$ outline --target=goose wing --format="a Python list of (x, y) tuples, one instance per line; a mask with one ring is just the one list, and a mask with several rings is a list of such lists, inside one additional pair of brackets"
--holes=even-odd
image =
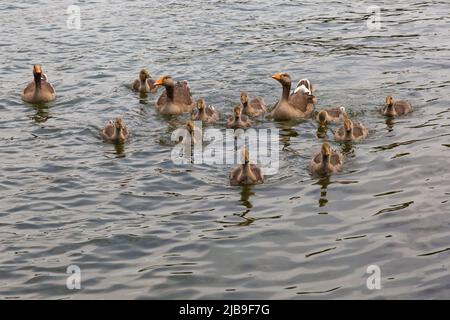
[(261, 169), (254, 164), (251, 164), (250, 166), (251, 170), (254, 175), (256, 179), (255, 183), (263, 183), (264, 181), (264, 177)]
[(327, 111), (328, 115), (334, 118), (339, 118), (341, 114), (341, 112), (340, 108), (333, 108), (325, 110)]
[(188, 105), (194, 104), (193, 103), (193, 101), (188, 81), (184, 80), (184, 81), (179, 82), (175, 85), (174, 92), (174, 101)]
[(41, 83), (41, 87), (43, 91), (46, 91), (54, 95), (55, 94), (55, 90), (53, 86), (48, 82), (46, 81), (42, 81)]
[(356, 123), (358, 124), (354, 124), (353, 131), (354, 136), (357, 137), (365, 137), (368, 133), (368, 129), (364, 127), (361, 123)]
[[(182, 80), (184, 81), (177, 82), (174, 87), (174, 103), (178, 104), (189, 105), (187, 106), (193, 105), (194, 102), (191, 94), (189, 84), (187, 80)], [(162, 106), (166, 105), (167, 101), (167, 93), (168, 92), (164, 91), (159, 98), (157, 102), (157, 106)]]
[(242, 172), (242, 166), (238, 166), (231, 171), (230, 176), (230, 184), (233, 185), (239, 185), (240, 181), (239, 182), (239, 178)]
[(314, 99), (313, 101), (314, 96), (313, 95), (303, 94), (305, 93), (296, 92), (298, 93), (293, 93), (289, 98), (289, 104), (296, 108), (297, 109), (305, 113), (310, 112), (311, 107), (309, 106), (314, 104)]
[(249, 103), (251, 107), (257, 110), (260, 110), (266, 112), (267, 110), (267, 106), (264, 100), (260, 97), (254, 97)]
[(394, 107), (397, 113), (401, 115), (406, 113), (413, 109), (412, 108), (410, 104), (406, 101), (402, 100), (398, 101), (397, 100), (394, 104)]
[(342, 156), (338, 153), (335, 151), (333, 151), (330, 159), (330, 163), (334, 166), (341, 166), (342, 164)]
[(139, 91), (140, 87), (140, 82), (137, 78), (133, 83), (132, 87), (134, 91)]
[(115, 130), (115, 126), (113, 121), (109, 121), (105, 126), (102, 132), (104, 136), (108, 137), (112, 137), (114, 134)]
[(34, 82), (30, 82), (25, 88), (23, 92), (23, 94), (28, 94), (34, 92), (35, 88), (35, 84)]
[(148, 80), (147, 78), (147, 83), (149, 87), (150, 91), (150, 92), (155, 93), (157, 92), (158, 87), (154, 84), (155, 82), (156, 81), (150, 78)]

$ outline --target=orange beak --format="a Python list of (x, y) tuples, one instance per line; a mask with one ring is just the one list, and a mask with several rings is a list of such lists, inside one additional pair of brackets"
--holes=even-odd
[(33, 73), (41, 74), (42, 72), (41, 66), (39, 65), (34, 65), (33, 71), (35, 72)]
[(281, 75), (283, 74), (279, 73), (274, 75), (273, 74), (272, 78), (279, 81), (280, 79), (281, 81)]
[(159, 86), (159, 85), (163, 85), (163, 78), (158, 79), (155, 83), (154, 81), (154, 85)]

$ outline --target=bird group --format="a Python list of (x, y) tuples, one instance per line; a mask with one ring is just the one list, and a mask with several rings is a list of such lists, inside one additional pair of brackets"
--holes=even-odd
[[(220, 118), (220, 113), (215, 107), (208, 105), (204, 99), (195, 100), (191, 95), (189, 83), (185, 80), (176, 82), (171, 76), (166, 75), (155, 81), (147, 70), (142, 69), (131, 87), (135, 92), (156, 94), (159, 87), (164, 86), (165, 90), (156, 101), (156, 110), (160, 115), (175, 116), (187, 113), (191, 113), (191, 119), (185, 126), (192, 135), (195, 129), (192, 121), (200, 121), (210, 124), (217, 122)], [(315, 88), (308, 79), (301, 79), (294, 90), (291, 90), (292, 82), (289, 73), (277, 73), (271, 77), (282, 85), (282, 95), (267, 117), (277, 121), (281, 121), (307, 119), (312, 117), (317, 99), (314, 94)], [(368, 137), (369, 131), (362, 123), (352, 121), (343, 106), (319, 111), (315, 117), (320, 128), (326, 128), (328, 123), (343, 123), (335, 132), (335, 141), (340, 142), (349, 141), (358, 142)], [(261, 97), (250, 98), (247, 92), (240, 92), (240, 105), (233, 108), (233, 115), (226, 120), (226, 127), (233, 129), (246, 129), (251, 127), (254, 119), (263, 119), (268, 112), (267, 105)], [(27, 85), (22, 94), (23, 101), (33, 104), (43, 104), (56, 100), (56, 92), (43, 71), (41, 65), (36, 64), (33, 68), (33, 81)], [(343, 155), (337, 151), (332, 149), (328, 142), (324, 142), (320, 151), (313, 156), (310, 162), (310, 170), (313, 175), (328, 175), (341, 171), (343, 167), (344, 159)], [(229, 177), (231, 185), (251, 185), (264, 183), (265, 179), (261, 169), (257, 165), (250, 163), (250, 155), (248, 149), (244, 147), (243, 152), (244, 162), (233, 169)], [(118, 117), (113, 121), (109, 121), (101, 131), (101, 135), (104, 140), (115, 143), (124, 143), (129, 136), (129, 131), (122, 118)], [(380, 111), (382, 115), (392, 117), (405, 115), (413, 111), (410, 103), (402, 100), (394, 101), (393, 96), (387, 96), (385, 105)]]

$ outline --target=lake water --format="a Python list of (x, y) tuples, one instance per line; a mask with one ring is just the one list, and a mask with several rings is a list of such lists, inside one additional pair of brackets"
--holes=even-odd
[[(450, 31), (450, 4), (446, 1), (290, 1), (117, 1), (80, 1), (81, 29), (69, 29), (67, 10), (72, 1), (33, 1), (0, 4), (0, 147), (0, 297), (7, 299), (43, 298), (48, 299), (150, 298), (187, 299), (349, 299), (450, 298)], [(169, 120), (157, 115), (154, 106), (157, 95), (142, 99), (128, 88), (143, 66), (149, 69), (154, 78), (168, 73), (176, 79), (189, 79), (194, 97), (203, 97), (223, 113), (222, 121), (214, 127), (220, 128), (239, 100), (240, 89), (263, 97), (272, 106), (281, 94), (281, 86), (269, 76), (280, 71), (290, 72), (295, 82), (307, 76), (316, 87), (317, 109), (343, 105), (353, 117), (369, 126), (371, 136), (362, 143), (340, 145), (328, 134), (333, 146), (347, 156), (343, 173), (318, 180), (308, 173), (309, 158), (321, 145), (314, 120), (285, 123), (261, 121), (257, 128), (280, 128), (280, 172), (269, 177), (264, 185), (246, 188), (229, 186), (228, 175), (232, 165), (175, 165), (171, 160), (171, 132), (185, 123), (187, 116)], [(59, 95), (55, 102), (39, 108), (21, 102), (20, 92), (32, 78), (32, 65), (40, 62)], [(101, 141), (98, 133), (106, 121), (122, 114), (133, 135), (123, 149)], [(410, 101), (415, 109), (413, 115), (388, 121), (377, 112), (387, 94)], [(67, 267), (74, 264), (81, 269), (81, 290), (66, 289)], [(371, 264), (381, 268), (381, 290), (369, 290), (366, 284)], [(380, 29), (367, 28), (368, 5), (380, 6)]]

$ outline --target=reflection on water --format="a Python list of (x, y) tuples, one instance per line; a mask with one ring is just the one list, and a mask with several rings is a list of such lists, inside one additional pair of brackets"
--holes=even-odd
[(386, 118), (385, 122), (386, 126), (388, 132), (392, 132), (394, 129), (395, 122), (395, 118), (393, 117), (386, 117)]
[(345, 141), (340, 143), (342, 154), (348, 158), (349, 157), (354, 155), (355, 153), (355, 145), (357, 145), (357, 144), (351, 141)]
[[(319, 204), (319, 208), (323, 208), (324, 207), (328, 204), (327, 194), (328, 188), (327, 190), (329, 183), (330, 185), (330, 176), (326, 176), (319, 179), (315, 184), (320, 186), (320, 191)], [(319, 214), (328, 214), (325, 212), (323, 212)]]
[(126, 156), (125, 153), (125, 143), (121, 142), (116, 142), (118, 143), (114, 143), (114, 147), (116, 152), (117, 158), (124, 158)]
[(251, 196), (255, 196), (255, 192), (253, 190), (253, 186), (242, 186), (241, 189), (241, 197), (240, 201), (242, 204), (244, 206), (249, 209), (251, 209), (253, 206), (250, 200)]
[(295, 138), (299, 136), (299, 134), (296, 129), (295, 131), (294, 125), (295, 127), (295, 122), (293, 121), (288, 121), (284, 122), (280, 122), (279, 124), (277, 123), (279, 129), (280, 139), (280, 144), (283, 150), (284, 149), (289, 148), (291, 144), (290, 142), (292, 138)]
[(327, 126), (318, 126), (317, 132), (317, 136), (319, 139), (323, 139), (327, 138), (327, 134), (328, 128)]

